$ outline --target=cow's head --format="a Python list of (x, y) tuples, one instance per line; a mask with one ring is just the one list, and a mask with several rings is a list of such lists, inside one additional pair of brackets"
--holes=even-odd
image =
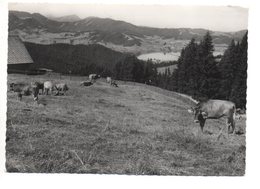
[(201, 121), (206, 119), (207, 117), (207, 113), (202, 111), (199, 107), (190, 107), (192, 108), (188, 109), (188, 112), (194, 115), (194, 122), (197, 123), (201, 122)]

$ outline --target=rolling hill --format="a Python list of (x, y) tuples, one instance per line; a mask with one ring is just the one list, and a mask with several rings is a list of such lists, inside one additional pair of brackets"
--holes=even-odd
[(44, 45), (40, 44), (29, 43), (25, 43), (25, 45), (32, 58), (35, 61), (31, 68), (48, 68), (60, 73), (69, 73), (70, 70), (72, 74), (83, 75), (87, 75), (93, 73), (102, 73), (106, 72), (112, 73), (116, 63), (124, 58), (128, 55), (110, 49), (98, 44), (84, 45), (57, 44)]
[(79, 17), (76, 15), (67, 15), (69, 16), (55, 17), (51, 17), (53, 16), (46, 17), (52, 20), (58, 21), (61, 22), (72, 22), (81, 20), (80, 17)]
[[(157, 28), (138, 26), (122, 21), (108, 18), (88, 17), (80, 20), (72, 16), (66, 17), (62, 19), (50, 19), (37, 13), (32, 14), (25, 12), (13, 11), (9, 11), (9, 33), (17, 33), (21, 35), (25, 41), (44, 44), (59, 43), (84, 44), (94, 44), (98, 43), (115, 50), (122, 52), (129, 52), (137, 54), (152, 52), (161, 52), (165, 49), (176, 52), (183, 48), (191, 38), (195, 38), (196, 40), (200, 40), (208, 30), (202, 29), (180, 28)], [(240, 40), (246, 31), (230, 32), (223, 32), (211, 31), (214, 44), (230, 44), (231, 39)]]

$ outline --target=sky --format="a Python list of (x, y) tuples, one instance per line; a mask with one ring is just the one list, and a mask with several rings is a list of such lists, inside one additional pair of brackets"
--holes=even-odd
[(247, 29), (248, 21), (248, 9), (236, 6), (198, 6), (164, 5), (123, 5), (115, 4), (117, 5), (93, 4), (63, 4), (41, 3), (9, 3), (9, 10), (13, 10), (24, 11), (32, 13), (39, 13), (48, 16), (54, 16), (56, 17), (74, 14), (82, 18), (92, 16), (104, 18), (111, 18), (117, 20), (122, 20), (139, 26), (143, 26), (163, 28), (202, 28), (217, 31), (222, 31), (229, 32)]

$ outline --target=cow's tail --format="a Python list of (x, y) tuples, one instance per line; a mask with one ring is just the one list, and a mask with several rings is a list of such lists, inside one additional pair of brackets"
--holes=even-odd
[(233, 113), (232, 126), (232, 131), (234, 134), (235, 130), (235, 126), (236, 122), (235, 124), (236, 119), (236, 115), (237, 115), (236, 111), (236, 107), (234, 103), (233, 108)]

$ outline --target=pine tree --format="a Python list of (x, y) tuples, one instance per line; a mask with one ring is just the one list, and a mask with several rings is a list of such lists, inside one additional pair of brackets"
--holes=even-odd
[(132, 72), (133, 80), (136, 82), (143, 82), (144, 78), (143, 76), (144, 70), (144, 61), (143, 63), (140, 59), (139, 61), (136, 57), (133, 57), (133, 67)]
[(246, 33), (243, 38), (239, 46), (239, 49), (237, 55), (237, 59), (238, 63), (237, 68), (235, 79), (230, 96), (230, 99), (235, 102), (237, 107), (246, 109), (246, 100), (247, 80), (247, 52), (248, 46), (247, 37), (248, 33)]
[(222, 99), (226, 99), (226, 100), (230, 99), (231, 92), (233, 88), (233, 86), (235, 79), (237, 71), (238, 64), (237, 59), (238, 50), (238, 46), (236, 45), (234, 40), (232, 40), (228, 48), (225, 52), (220, 62), (219, 69), (221, 74), (220, 83), (220, 87), (218, 93), (218, 98)]
[(177, 75), (177, 80), (178, 80), (177, 84), (178, 84), (177, 86), (178, 92), (184, 92), (185, 85), (185, 81), (186, 71), (185, 72), (186, 67), (185, 60), (184, 61), (185, 52), (186, 48), (185, 48), (183, 49), (182, 50), (180, 56), (178, 60)]
[(178, 61), (178, 68), (176, 71), (175, 76), (177, 79), (176, 83), (179, 92), (190, 94), (194, 96), (197, 92), (198, 84), (197, 82), (198, 78), (198, 46), (195, 42), (195, 39), (192, 39), (188, 45), (182, 50), (181, 55)]
[(208, 31), (199, 45), (198, 58), (198, 71), (199, 69), (198, 78), (198, 94), (203, 97), (208, 98), (215, 98), (219, 88), (219, 82), (220, 74), (218, 70), (217, 64), (213, 55), (214, 47), (212, 41), (212, 37), (211, 37), (209, 32)]

